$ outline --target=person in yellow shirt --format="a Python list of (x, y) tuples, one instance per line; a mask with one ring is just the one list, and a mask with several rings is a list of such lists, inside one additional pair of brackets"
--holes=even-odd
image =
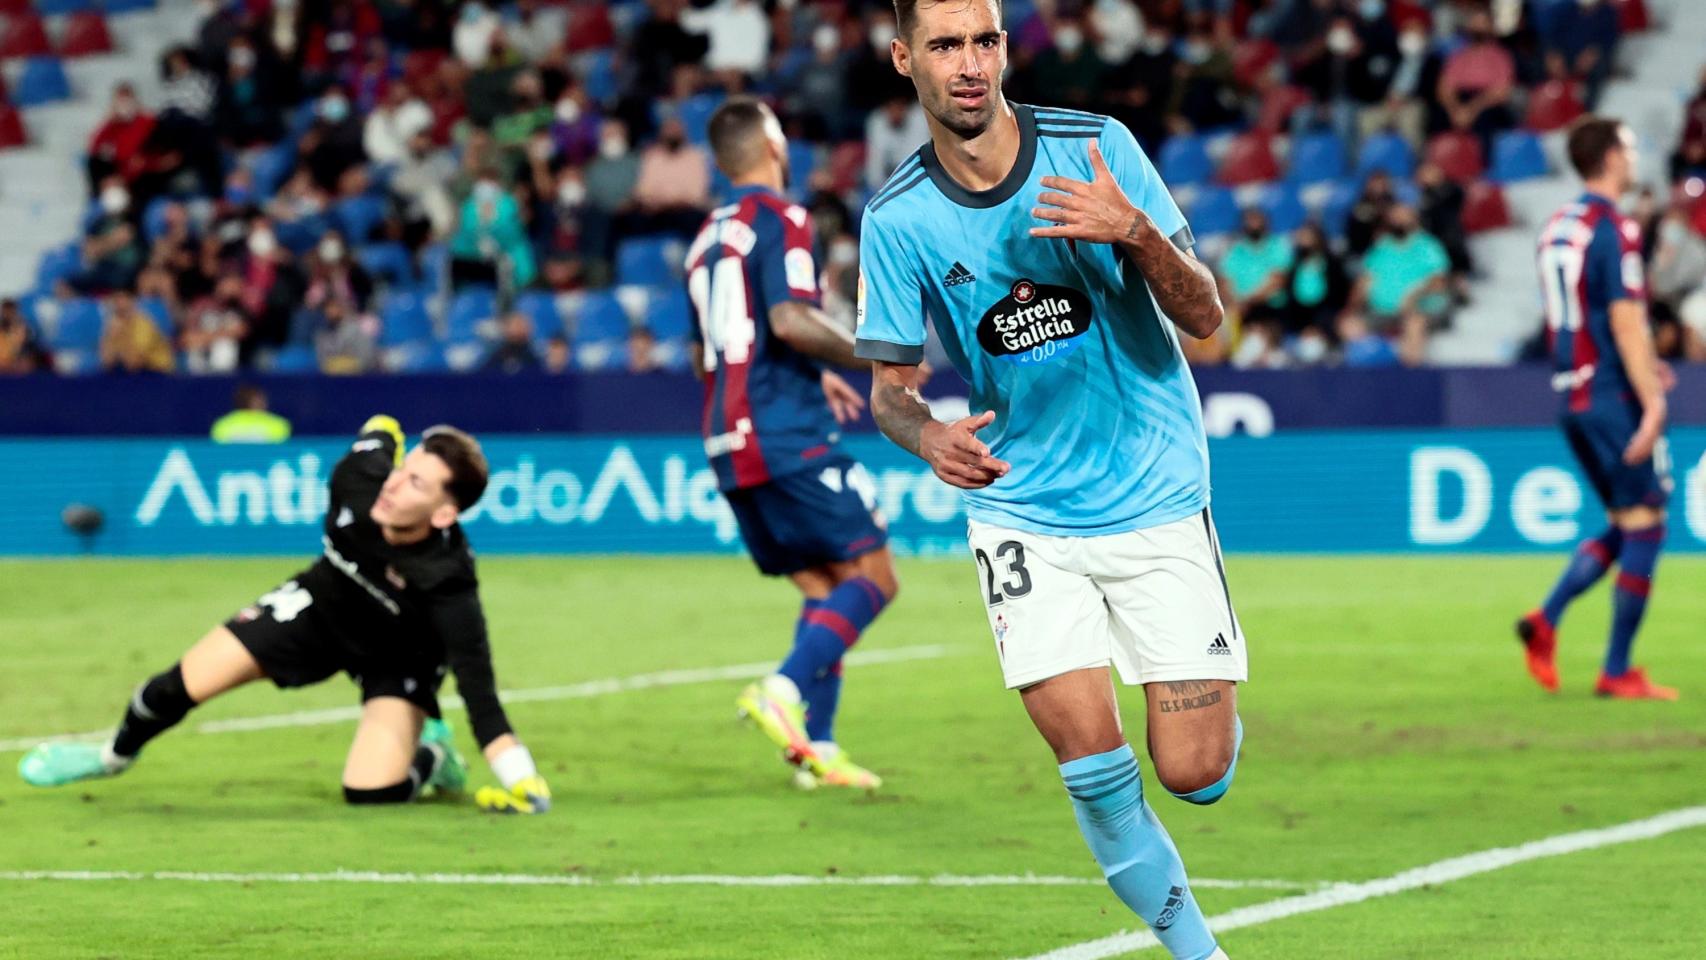
[(113, 293), (108, 299), (106, 319), (99, 347), (101, 367), (105, 372), (136, 373), (171, 373), (175, 371), (176, 361), (172, 343), (147, 314), (140, 309), (132, 293), (122, 291)]
[(290, 439), (292, 428), (290, 421), (268, 409), (268, 397), (264, 391), (252, 385), (241, 385), (235, 390), (232, 410), (219, 418), (213, 425), (210, 435), (214, 442), (225, 444), (251, 443), (256, 444), (282, 443)]

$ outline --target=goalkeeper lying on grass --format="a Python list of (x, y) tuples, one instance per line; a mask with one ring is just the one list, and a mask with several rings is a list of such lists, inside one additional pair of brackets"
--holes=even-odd
[(332, 472), (321, 556), (313, 565), (206, 635), (181, 660), (137, 689), (113, 739), (105, 745), (54, 743), (37, 747), (19, 762), (22, 778), (37, 786), (57, 786), (128, 770), (145, 743), (178, 723), (196, 705), (262, 677), (283, 688), (316, 684), (343, 670), (361, 687), (363, 709), (342, 776), (344, 797), (351, 804), (405, 803), (428, 791), (462, 789), (468, 766), (452, 745), (435, 696), (447, 668), (454, 672), (475, 736), (502, 788), (484, 787), (475, 796), (480, 808), (497, 812), (540, 813), (549, 809), (550, 792), (526, 747), (515, 737), (497, 696), (472, 552), (458, 521), (461, 512), (476, 504), (488, 482), (488, 464), (475, 438), (450, 426), (433, 427), (405, 457), (403, 433), (394, 418), (377, 416), (364, 425), (361, 436)]

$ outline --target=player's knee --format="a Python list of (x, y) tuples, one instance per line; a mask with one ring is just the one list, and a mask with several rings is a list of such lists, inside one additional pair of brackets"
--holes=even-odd
[(377, 788), (361, 788), (343, 785), (343, 792), (346, 803), (352, 805), (376, 805), (405, 803), (415, 798), (416, 786), (413, 780), (406, 779), (397, 783)]
[(1157, 778), (1168, 792), (1179, 799), (1198, 805), (1210, 805), (1221, 799), (1230, 788), (1235, 777), (1238, 751), (1241, 740), (1241, 727), (1238, 734), (1231, 742), (1204, 744), (1187, 755), (1156, 759)]

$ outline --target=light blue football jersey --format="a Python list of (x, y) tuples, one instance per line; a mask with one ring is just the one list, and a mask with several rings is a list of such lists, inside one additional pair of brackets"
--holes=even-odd
[(1013, 104), (1022, 140), (1015, 166), (1003, 182), (984, 192), (967, 191), (942, 168), (930, 143), (903, 164), (867, 206), (862, 228), (857, 351), (863, 358), (908, 364), (921, 360), (928, 316), (956, 370), (970, 383), (972, 412), (995, 411), (995, 421), (979, 435), (1013, 470), (990, 486), (965, 493), (968, 516), (982, 522), (1051, 535), (1092, 536), (1152, 527), (1183, 519), (1206, 508), (1210, 491), (1207, 449), (1197, 391), (1174, 330), (1139, 274), (1113, 246), (1031, 237), (1042, 177), (1052, 174), (1090, 182), (1089, 145), (1095, 141), (1127, 197), (1181, 248), (1190, 249), (1192, 237), (1185, 219), (1126, 126), (1102, 115)]

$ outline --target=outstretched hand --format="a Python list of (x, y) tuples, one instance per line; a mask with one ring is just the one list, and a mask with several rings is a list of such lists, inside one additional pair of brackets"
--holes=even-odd
[(978, 489), (989, 485), (1012, 469), (1008, 463), (991, 457), (989, 447), (976, 437), (976, 432), (994, 422), (994, 411), (985, 412), (950, 423), (931, 421), (921, 433), (921, 454), (932, 467), (937, 476), (951, 485), (965, 489)]
[(854, 388), (843, 378), (832, 371), (824, 370), (820, 378), (821, 387), (828, 405), (837, 422), (842, 425), (858, 422), (865, 408), (866, 402), (862, 393)]
[(1089, 146), (1089, 158), (1094, 179), (1089, 182), (1054, 176), (1043, 177), (1039, 183), (1049, 190), (1038, 195), (1040, 206), (1032, 208), (1032, 216), (1055, 225), (1030, 228), (1031, 237), (1068, 239), (1093, 243), (1110, 244), (1137, 239), (1149, 218), (1130, 202), (1107, 166), (1096, 142), (1092, 140)]

